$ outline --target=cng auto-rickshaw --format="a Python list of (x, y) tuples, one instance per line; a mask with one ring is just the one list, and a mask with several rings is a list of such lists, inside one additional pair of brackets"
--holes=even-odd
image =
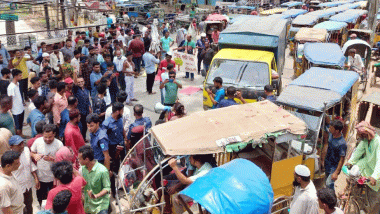
[[(235, 159), (242, 158), (255, 163), (265, 174), (273, 189), (274, 201), (273, 211), (284, 209), (288, 209), (288, 200), (292, 194), (294, 175), (293, 177), (294, 167), (299, 164), (314, 163), (315, 160), (305, 159), (303, 155), (310, 152), (314, 149), (302, 140), (307, 134), (307, 125), (300, 119), (269, 101), (261, 101), (261, 102), (238, 105), (207, 111), (196, 112), (188, 116), (152, 127), (148, 134), (143, 137), (129, 152), (121, 165), (118, 178), (124, 189), (123, 199), (127, 201), (129, 213), (153, 213), (148, 210), (157, 209), (162, 214), (165, 204), (170, 202), (165, 199), (166, 191), (165, 179), (172, 171), (168, 164), (168, 160), (172, 157), (182, 160), (189, 155), (210, 155), (215, 159), (216, 165), (220, 166)], [(200, 201), (194, 197), (194, 202), (198, 202), (207, 209), (206, 201)], [(236, 200), (231, 199), (225, 202), (220, 209)], [(211, 175), (219, 168), (214, 168), (206, 176)], [(242, 213), (238, 209), (228, 213)], [(310, 169), (314, 178), (314, 165)], [(149, 196), (153, 195), (156, 200), (151, 201)], [(246, 176), (254, 173), (246, 171)], [(251, 166), (247, 168), (241, 170), (251, 170)], [(214, 214), (214, 209), (207, 210)], [(240, 188), (235, 185), (230, 188)], [(242, 177), (245, 173), (239, 173)], [(249, 205), (255, 207), (254, 203)], [(196, 185), (197, 181), (192, 184)]]
[(347, 36), (348, 32), (347, 27), (347, 23), (343, 22), (329, 21), (324, 21), (314, 26), (314, 28), (320, 28), (325, 29), (327, 30), (329, 34), (328, 39), (329, 42), (333, 42), (336, 43), (342, 47), (347, 40)]
[[(307, 145), (311, 148), (307, 155), (320, 155), (321, 147), (326, 136), (325, 129), (327, 116), (333, 119), (338, 117), (343, 120), (344, 125), (343, 132), (343, 137), (347, 140), (352, 133), (356, 122), (355, 117), (357, 109), (357, 93), (359, 82), (359, 75), (355, 72), (351, 71), (339, 70), (316, 67), (312, 67), (303, 74), (289, 84), (283, 91), (276, 101), (280, 105), (302, 120), (307, 124), (309, 131), (306, 139)], [(306, 165), (313, 171), (316, 171), (315, 177), (320, 179), (324, 175), (316, 172), (321, 172), (318, 167), (318, 158), (309, 160), (311, 161)], [(314, 165), (316, 168), (312, 168)]]
[[(220, 33), (219, 44), (220, 51), (214, 56), (212, 61), (204, 83), (203, 100), (203, 106), (205, 110), (214, 106), (206, 90), (210, 86), (214, 92), (213, 81), (215, 77), (222, 77), (224, 87), (233, 86), (240, 90), (244, 99), (248, 102), (254, 102), (260, 97), (264, 97), (264, 86), (269, 84), (273, 85), (277, 93), (280, 93), (281, 89), (282, 72), (284, 67), (285, 56), (287, 21), (282, 19), (275, 19), (267, 17), (256, 17), (258, 18), (242, 20), (228, 26), (225, 30)], [(275, 73), (279, 74), (277, 76), (273, 75)]]
[(293, 20), (288, 34), (289, 44), (290, 53), (293, 54), (295, 49), (294, 50), (295, 43), (294, 38), (297, 33), (300, 29), (301, 28), (310, 28), (312, 27), (318, 22), (319, 18), (320, 17), (315, 16), (313, 16), (306, 14), (304, 15), (300, 15), (298, 16)]
[(297, 77), (303, 73), (305, 69), (306, 64), (304, 64), (304, 56), (303, 51), (305, 42), (306, 43), (312, 43), (310, 42), (322, 43), (326, 42), (327, 38), (327, 30), (325, 29), (305, 28), (301, 28), (297, 33), (295, 36), (294, 43), (294, 48), (295, 50), (293, 56), (294, 62), (293, 66), (294, 72), (294, 76)]

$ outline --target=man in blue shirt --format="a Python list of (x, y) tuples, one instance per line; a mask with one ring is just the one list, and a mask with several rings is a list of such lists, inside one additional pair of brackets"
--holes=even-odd
[(197, 40), (196, 45), (196, 46), (198, 50), (197, 59), (198, 57), (198, 74), (200, 74), (201, 68), (201, 64), (203, 60), (204, 56), (204, 55), (200, 54), (205, 50), (206, 34), (204, 33), (201, 34), (201, 39)]
[(87, 130), (86, 121), (87, 115), (89, 115), (91, 111), (91, 107), (89, 95), (90, 95), (89, 91), (85, 88), (85, 83), (83, 77), (77, 77), (79, 78), (74, 78), (74, 85), (72, 90), (73, 94), (77, 99), (78, 100), (77, 107), (80, 112), (81, 116), (80, 122), (82, 126), (81, 131), (84, 140), (86, 140), (86, 136)]
[(86, 56), (90, 56), (89, 55), (90, 40), (89, 39), (85, 39), (84, 42), (84, 47), (82, 47), (82, 55)]
[(274, 89), (272, 85), (266, 85), (264, 88), (264, 92), (266, 96), (266, 99), (276, 104), (276, 97), (273, 93)]
[[(125, 155), (124, 139), (125, 133), (123, 126), (123, 122), (122, 118), (123, 114), (124, 106), (121, 102), (117, 102), (112, 105), (112, 112), (111, 117), (109, 117), (102, 123), (102, 127), (106, 132), (108, 136), (109, 142), (109, 152), (111, 159), (111, 171), (118, 173), (120, 166), (120, 162), (124, 159)], [(111, 191), (114, 196), (115, 194), (115, 179), (111, 179)]]
[(214, 82), (214, 86), (216, 89), (217, 90), (215, 94), (214, 94), (210, 88), (207, 88), (206, 90), (209, 95), (210, 98), (213, 104), (212, 109), (215, 109), (218, 103), (223, 99), (224, 99), (225, 95), (225, 90), (222, 85), (223, 83), (223, 81), (221, 77), (215, 77), (213, 81)]
[(97, 86), (100, 82), (102, 77), (106, 77), (108, 75), (107, 71), (105, 74), (102, 74), (100, 71), (100, 64), (99, 62), (95, 62), (93, 65), (93, 71), (90, 75), (91, 91), (91, 97), (94, 98), (97, 94)]
[[(9, 61), (11, 58), (8, 52), (4, 46), (2, 44), (0, 40), (0, 55), (2, 55), (2, 62), (1, 62), (3, 67), (7, 68), (9, 64)], [(42, 56), (42, 53), (41, 54)]]
[(135, 127), (141, 126), (145, 126), (144, 129), (145, 133), (147, 133), (152, 126), (152, 124), (150, 118), (146, 117), (143, 117), (143, 106), (140, 104), (136, 104), (133, 109), (135, 118), (136, 118), (135, 122), (133, 123), (129, 126), (129, 130), (127, 134), (127, 139), (126, 148), (128, 149), (133, 147), (136, 142), (131, 142), (132, 132)]
[(45, 115), (41, 112), (43, 112), (45, 108), (46, 100), (44, 97), (40, 96), (37, 96), (33, 101), (34, 106), (35, 104), (36, 109), (32, 110), (27, 119), (27, 123), (31, 126), (32, 136), (33, 138), (37, 133), (35, 127), (36, 123), (42, 120), (45, 120)]
[(155, 78), (156, 67), (155, 65), (160, 63), (159, 56), (157, 56), (157, 57), (153, 55), (154, 50), (150, 50), (150, 51), (144, 53), (143, 58), (144, 63), (145, 61), (145, 68), (147, 76), (146, 79), (146, 88), (149, 95), (156, 94), (152, 90)]
[(247, 103), (242, 96), (240, 91), (237, 91), (235, 87), (231, 86), (227, 88), (227, 94), (226, 94), (228, 98), (227, 99), (223, 99), (217, 104), (217, 108), (221, 108), (226, 107), (233, 105), (237, 105), (238, 103), (233, 99), (235, 98), (239, 99), (243, 104), (246, 104)]
[(111, 26), (113, 23), (112, 17), (111, 19), (108, 14), (106, 15), (107, 21), (107, 27), (110, 28), (111, 28)]
[(326, 186), (329, 188), (334, 190), (334, 183), (337, 179), (341, 171), (346, 155), (347, 145), (343, 135), (342, 136), (342, 132), (344, 125), (340, 120), (335, 120), (330, 123), (329, 128), (329, 134), (328, 141), (324, 143), (321, 158), (321, 165), (325, 168), (326, 180)]
[(98, 115), (94, 113), (92, 113), (87, 116), (86, 120), (88, 129), (89, 129), (91, 139), (90, 143), (92, 148), (94, 152), (94, 157), (98, 162), (102, 164), (109, 170), (111, 175), (110, 166), (109, 144), (109, 140), (107, 135), (106, 130), (101, 127), (100, 126), (100, 119)]

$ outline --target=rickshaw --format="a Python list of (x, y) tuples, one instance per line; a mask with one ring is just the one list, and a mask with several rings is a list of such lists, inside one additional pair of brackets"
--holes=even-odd
[[(350, 136), (356, 123), (355, 118), (357, 107), (357, 94), (359, 82), (359, 75), (355, 72), (351, 71), (339, 70), (316, 67), (312, 67), (288, 85), (277, 99), (276, 102), (291, 113), (305, 121), (309, 131), (306, 137), (306, 141), (310, 148), (309, 154), (320, 155), (322, 143), (327, 136), (325, 132), (325, 128), (327, 116), (332, 119), (340, 118), (344, 121), (343, 136), (347, 140)], [(319, 168), (319, 163), (315, 162), (309, 164), (309, 168), (315, 164), (316, 168), (311, 171), (315, 171), (315, 179), (324, 177)], [(318, 159), (313, 159), (310, 161), (318, 161)]]
[(334, 1), (332, 2), (327, 2), (321, 3), (318, 5), (321, 9), (325, 9), (340, 6), (338, 5), (342, 5), (348, 2), (344, 1)]
[(303, 50), (305, 42), (306, 43), (316, 42), (317, 43), (322, 43), (326, 42), (327, 38), (327, 30), (323, 29), (305, 28), (301, 28), (295, 36), (294, 43), (295, 44), (294, 49), (295, 51), (293, 55), (294, 62), (293, 66), (294, 72), (294, 76), (297, 77), (303, 73), (306, 65), (303, 63), (305, 62), (304, 57)]
[(300, 29), (301, 28), (310, 28), (314, 26), (318, 21), (320, 19), (316, 16), (312, 16), (307, 14), (303, 15), (300, 15), (295, 18), (292, 22), (291, 27), (290, 27), (288, 36), (289, 42), (290, 53), (293, 54), (295, 49), (294, 48), (295, 44), (294, 43), (294, 38), (297, 33)]
[(375, 43), (376, 45), (379, 41), (380, 43), (380, 14), (377, 14), (376, 19), (376, 24), (375, 35), (373, 44), (375, 47)]
[(313, 9), (315, 11), (320, 9), (319, 4), (322, 2), (318, 0), (313, 0), (311, 1), (310, 1), (309, 5), (309, 9)]
[(306, 14), (309, 15), (316, 16), (320, 18), (320, 20), (324, 21), (328, 20), (330, 16), (335, 15), (337, 12), (335, 10), (331, 10), (327, 9), (328, 10), (321, 10), (313, 11)]
[[(150, 130), (128, 153), (120, 167), (118, 179), (122, 185), (125, 194), (121, 197), (127, 201), (129, 213), (136, 213), (156, 209), (156, 213), (163, 213), (164, 205), (170, 201), (165, 201), (166, 190), (164, 178), (172, 171), (168, 165), (168, 161), (172, 156), (181, 159), (189, 155), (212, 155), (218, 167), (237, 158), (242, 158), (251, 161), (262, 169), (273, 188), (274, 202), (273, 211), (288, 209), (289, 199), (292, 193), (294, 176), (293, 177), (294, 167), (300, 164), (308, 164), (312, 173), (310, 177), (314, 177), (314, 166), (308, 163), (314, 163), (313, 157), (303, 156), (314, 150), (302, 140), (307, 134), (307, 125), (300, 119), (269, 101), (261, 101), (261, 102), (238, 105), (207, 111), (197, 112), (177, 120), (154, 126)], [(246, 173), (239, 173), (239, 175), (249, 175), (255, 172), (247, 171), (253, 167), (245, 168)], [(207, 209), (206, 201), (199, 201), (198, 198), (193, 198)], [(215, 168), (206, 175), (210, 175), (221, 169)], [(156, 200), (151, 201), (148, 195), (154, 195)], [(246, 213), (235, 210), (235, 213)], [(229, 166), (236, 164), (234, 160)], [(210, 212), (214, 213), (212, 208)]]
[[(213, 169), (206, 175), (198, 179), (192, 184), (180, 192), (180, 200), (183, 206), (185, 207), (189, 214), (193, 213), (182, 198), (182, 195), (187, 196), (200, 205), (199, 207), (199, 213), (226, 214), (240, 213), (244, 214), (257, 213), (270, 213), (273, 201), (273, 191), (269, 181), (264, 172), (256, 165), (252, 162), (241, 158), (237, 158), (219, 167)], [(217, 184), (214, 180), (218, 180)], [(204, 207), (205, 211), (202, 210)]]
[(368, 43), (370, 43), (370, 38), (373, 33), (373, 31), (372, 30), (360, 29), (352, 29), (348, 31), (348, 38), (350, 38), (351, 34), (356, 34), (358, 39), (359, 39), (366, 41)]
[(359, 16), (359, 18), (355, 24), (355, 27), (353, 28), (360, 29), (360, 26), (362, 26), (362, 22), (367, 18), (368, 11), (367, 10), (357, 9), (350, 9), (344, 12), (347, 14), (351, 13), (358, 14)]
[(280, 14), (288, 9), (286, 8), (275, 8), (271, 9), (262, 11), (259, 12), (260, 16), (267, 16), (275, 14)]
[[(360, 101), (359, 106), (357, 120), (357, 122), (362, 122), (360, 121), (366, 120), (367, 116), (368, 115), (369, 117), (369, 124), (375, 128), (377, 133), (380, 134), (380, 92), (374, 92), (369, 95), (365, 97)], [(369, 115), (367, 114), (371, 111), (371, 114)], [(371, 109), (371, 107), (372, 108), (372, 112)]]
[(331, 21), (342, 22), (348, 23), (347, 24), (347, 29), (349, 30), (355, 28), (356, 24), (359, 26), (359, 23), (358, 23), (360, 15), (356, 13), (348, 13), (344, 12), (339, 14), (338, 14), (331, 17), (330, 18)]
[(343, 22), (329, 21), (324, 21), (314, 26), (313, 28), (325, 29), (327, 30), (329, 34), (328, 39), (329, 42), (333, 42), (339, 44), (337, 45), (343, 46), (344, 44), (347, 40), (347, 33), (348, 35), (347, 27), (347, 23)]
[(298, 1), (291, 1), (283, 3), (279, 6), (282, 8), (293, 9), (300, 9), (302, 7), (303, 3), (304, 2)]
[(308, 12), (307, 10), (299, 9), (290, 9), (288, 10), (283, 12), (282, 15), (287, 15), (292, 19), (293, 19), (300, 15), (304, 14)]
[(368, 80), (371, 59), (371, 55), (372, 51), (371, 47), (366, 41), (359, 39), (353, 39), (355, 40), (350, 40), (345, 43), (342, 49), (343, 53), (344, 53), (345, 57), (348, 57), (348, 53), (350, 49), (354, 49), (356, 50), (356, 54), (359, 54), (362, 58), (365, 69), (365, 73), (361, 72), (360, 75), (361, 79), (360, 82), (363, 86), (363, 92), (365, 92)]

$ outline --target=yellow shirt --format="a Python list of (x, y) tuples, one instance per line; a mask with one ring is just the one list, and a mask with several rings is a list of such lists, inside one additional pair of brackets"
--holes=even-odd
[[(27, 58), (23, 57), (21, 61), (18, 66), (15, 66), (15, 68), (20, 70), (21, 72), (22, 70), (22, 79), (24, 79), (28, 78), (29, 74), (28, 69), (26, 64)], [(13, 65), (18, 61), (17, 57), (16, 59), (15, 57), (12, 61)]]

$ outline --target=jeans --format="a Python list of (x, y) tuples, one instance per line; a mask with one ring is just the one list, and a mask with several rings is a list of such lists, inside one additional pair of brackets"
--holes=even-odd
[(118, 79), (120, 87), (121, 90), (125, 90), (126, 86), (125, 81), (125, 74), (121, 72), (120, 71)]
[(192, 80), (193, 78), (194, 80), (194, 73), (186, 72), (186, 74), (185, 78), (189, 78), (189, 73)]
[(206, 72), (207, 73), (209, 69), (209, 66), (211, 65), (207, 64), (204, 63), (204, 68)]
[(141, 69), (142, 57), (135, 57), (131, 60), (134, 62), (135, 66), (135, 71), (139, 73), (140, 73)]

